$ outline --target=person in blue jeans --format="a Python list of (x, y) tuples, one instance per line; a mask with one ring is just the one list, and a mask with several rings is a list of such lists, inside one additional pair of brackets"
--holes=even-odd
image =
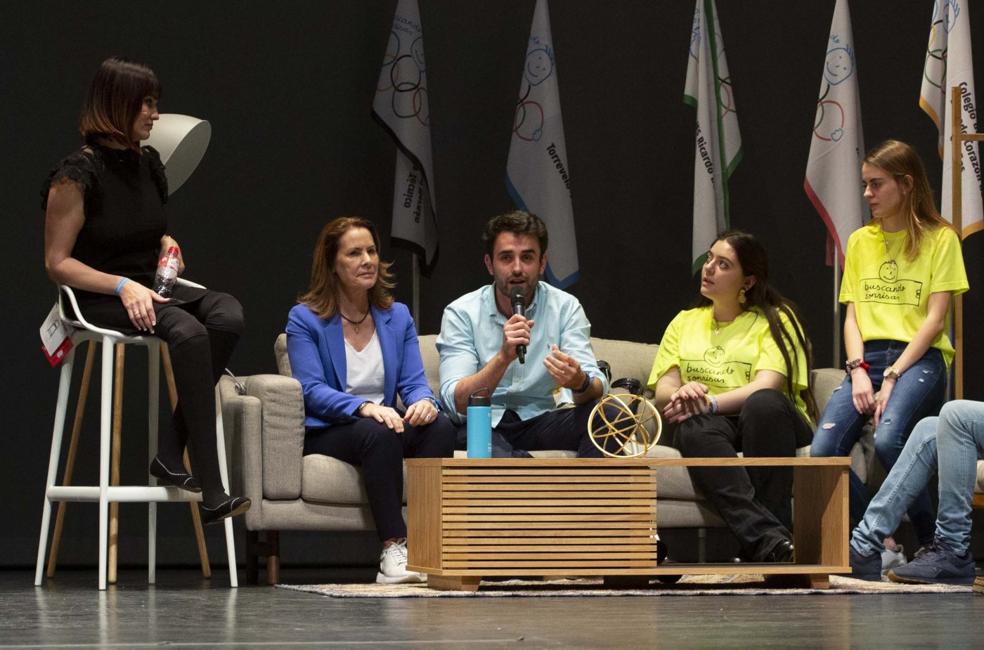
[(984, 457), (984, 402), (958, 400), (944, 404), (939, 416), (923, 419), (915, 427), (896, 463), (852, 534), (850, 542), (850, 561), (854, 577), (866, 580), (880, 580), (882, 540), (895, 530), (907, 508), (926, 488), (933, 476), (938, 472), (939, 502), (933, 541), (908, 564), (891, 569), (886, 575), (892, 582), (970, 584), (975, 580), (975, 562), (970, 551), (972, 502), (976, 479), (976, 461)]
[[(948, 310), (951, 297), (969, 288), (958, 235), (937, 211), (919, 154), (905, 143), (889, 140), (869, 152), (862, 166), (863, 194), (871, 209), (872, 222), (854, 232), (848, 239), (840, 301), (846, 305), (844, 332), (847, 377), (834, 392), (819, 419), (811, 447), (812, 456), (847, 456), (870, 419), (875, 427), (875, 452), (886, 472), (894, 467), (915, 424), (925, 417), (937, 414), (944, 401), (947, 370), (954, 353), (947, 331)], [(921, 544), (930, 544), (933, 537), (933, 511), (929, 492), (923, 488), (912, 500), (909, 515)], [(869, 501), (866, 487), (852, 471), (850, 495), (851, 523), (858, 524)], [(896, 550), (891, 529), (883, 542), (890, 551)]]

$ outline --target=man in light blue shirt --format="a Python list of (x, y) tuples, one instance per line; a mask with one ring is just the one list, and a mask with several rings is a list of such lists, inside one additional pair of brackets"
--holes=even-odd
[[(581, 458), (602, 455), (587, 436), (587, 420), (597, 400), (608, 391), (607, 379), (599, 369), (590, 344), (590, 325), (577, 298), (539, 280), (546, 266), (548, 237), (544, 223), (535, 215), (518, 211), (495, 217), (487, 223), (483, 237), (486, 247), (485, 264), (494, 282), (455, 300), (445, 310), (437, 346), (440, 356), (440, 394), (454, 422), (463, 424), (469, 396), (486, 388), (492, 397), (492, 422), (494, 437), (518, 450), (565, 449), (576, 450)], [(511, 298), (521, 291), (524, 315), (514, 313)], [(508, 455), (508, 446), (497, 445), (496, 455)], [(525, 347), (525, 362), (520, 362), (519, 346)], [(557, 409), (556, 405), (572, 402), (576, 407)]]

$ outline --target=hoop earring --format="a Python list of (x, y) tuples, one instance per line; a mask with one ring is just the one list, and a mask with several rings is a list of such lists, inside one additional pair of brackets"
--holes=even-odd
[(738, 295), (738, 300), (739, 304), (744, 305), (747, 301), (746, 294), (746, 290), (745, 288), (741, 288)]

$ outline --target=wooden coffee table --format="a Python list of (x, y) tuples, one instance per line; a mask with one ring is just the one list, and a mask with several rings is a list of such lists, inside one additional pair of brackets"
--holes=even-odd
[[(829, 574), (850, 572), (848, 549), (848, 496), (850, 458), (781, 458), (571, 459), (407, 459), (407, 491), (409, 548), (408, 569), (428, 574), (428, 586), (438, 589), (476, 590), (483, 576), (602, 576), (612, 583), (646, 583), (650, 577), (696, 574), (764, 574), (772, 582), (829, 586)], [(663, 468), (683, 466), (793, 467), (794, 479), (794, 525), (795, 563), (658, 564), (657, 557), (657, 474)]]

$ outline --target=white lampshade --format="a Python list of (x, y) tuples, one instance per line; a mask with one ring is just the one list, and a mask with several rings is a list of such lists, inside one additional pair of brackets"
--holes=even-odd
[(173, 194), (190, 176), (203, 158), (211, 137), (211, 127), (208, 121), (182, 114), (160, 114), (159, 119), (155, 122), (149, 138), (142, 143), (153, 147), (160, 153), (161, 159), (165, 166), (168, 183), (169, 194)]

